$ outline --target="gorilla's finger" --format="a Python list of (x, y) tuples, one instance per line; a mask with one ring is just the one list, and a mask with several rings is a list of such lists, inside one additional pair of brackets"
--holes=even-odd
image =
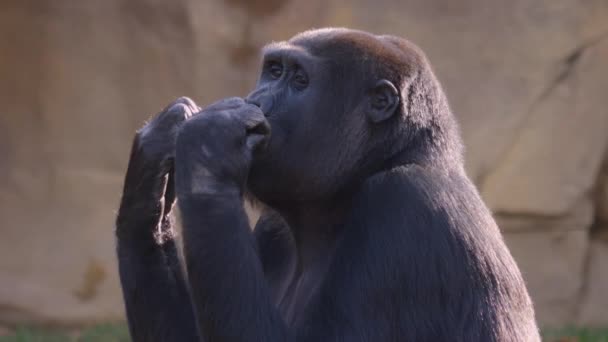
[(186, 104), (182, 103), (177, 103), (172, 105), (169, 109), (167, 113), (178, 116), (178, 117), (182, 116), (186, 116), (187, 117), (192, 115), (192, 111), (190, 106)]
[(192, 107), (196, 107), (196, 104), (190, 99), (188, 97), (182, 96), (171, 102), (162, 109), (157, 115), (158, 116), (162, 115), (164, 113), (168, 112), (171, 108), (172, 107), (178, 104), (182, 104), (189, 108)]
[(240, 109), (236, 114), (245, 124), (248, 130), (259, 124), (266, 121), (266, 118), (264, 114), (258, 106), (247, 104)]
[(256, 134), (265, 136), (270, 134), (271, 128), (269, 123), (263, 116), (261, 119), (256, 117), (252, 117), (245, 121), (246, 127), (246, 131), (248, 135), (254, 135)]
[(184, 104), (189, 108), (192, 113), (197, 113), (201, 109), (193, 100), (188, 97), (184, 96), (180, 97), (173, 103), (179, 103)]
[(238, 97), (229, 97), (231, 98), (226, 98), (213, 103), (210, 105), (204, 108), (203, 111), (217, 111), (235, 109), (240, 107), (244, 105), (246, 103), (245, 102), (242, 98)]
[(159, 120), (161, 120), (163, 124), (167, 124), (172, 125), (180, 123), (185, 120), (191, 117), (193, 113), (189, 106), (183, 103), (175, 103), (170, 106), (168, 110), (160, 114)]

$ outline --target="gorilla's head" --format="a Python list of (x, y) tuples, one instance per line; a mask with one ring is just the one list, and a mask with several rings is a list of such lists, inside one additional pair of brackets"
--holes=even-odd
[(393, 36), (378, 36), (359, 31), (344, 29), (322, 29), (301, 33), (286, 42), (270, 44), (264, 48), (261, 74), (255, 90), (246, 99), (260, 106), (270, 122), (271, 134), (268, 146), (255, 157), (248, 180), (249, 190), (258, 198), (267, 204), (297, 201), (313, 201), (326, 200), (355, 188), (360, 182), (374, 173), (399, 165), (410, 163), (438, 166), (438, 160), (459, 159), (459, 144), (455, 124), (442, 91), (423, 53), (409, 41)]

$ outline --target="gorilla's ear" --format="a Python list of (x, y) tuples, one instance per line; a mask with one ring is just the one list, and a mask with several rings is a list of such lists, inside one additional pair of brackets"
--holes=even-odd
[(377, 123), (381, 122), (391, 117), (395, 112), (400, 102), (399, 93), (393, 83), (383, 78), (382, 80), (378, 81), (372, 90), (369, 100), (370, 100), (368, 111), (368, 117), (372, 122)]

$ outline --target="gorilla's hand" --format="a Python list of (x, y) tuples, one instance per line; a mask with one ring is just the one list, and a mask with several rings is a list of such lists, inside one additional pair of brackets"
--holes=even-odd
[(223, 99), (206, 108), (182, 125), (179, 132), (176, 145), (176, 190), (179, 195), (240, 193), (244, 187), (252, 158), (254, 152), (266, 142), (270, 132), (270, 127), (259, 107), (245, 102), (242, 98), (234, 98)]
[(122, 199), (117, 221), (117, 234), (124, 237), (131, 236), (136, 238), (151, 235), (148, 229), (157, 227), (167, 218), (175, 201), (175, 195), (173, 177), (173, 163), (175, 152), (175, 143), (179, 126), (200, 109), (193, 101), (186, 97), (181, 97), (166, 107), (142, 128), (137, 133), (134, 140), (125, 181)]
[(186, 97), (181, 97), (170, 104), (158, 114), (142, 128), (136, 133), (139, 140), (139, 148), (142, 155), (151, 166), (157, 165), (163, 174), (167, 173), (172, 166), (175, 152), (175, 144), (177, 136), (178, 128), (182, 123), (201, 109), (190, 99)]

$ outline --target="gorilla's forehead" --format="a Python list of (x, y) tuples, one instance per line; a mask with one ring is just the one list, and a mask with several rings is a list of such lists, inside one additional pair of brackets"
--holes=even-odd
[(306, 31), (295, 36), (288, 40), (290, 44), (303, 47), (315, 54), (326, 56), (332, 53), (361, 51), (370, 52), (377, 51), (379, 47), (383, 44), (375, 35), (366, 32), (341, 28), (325, 28), (314, 30)]

